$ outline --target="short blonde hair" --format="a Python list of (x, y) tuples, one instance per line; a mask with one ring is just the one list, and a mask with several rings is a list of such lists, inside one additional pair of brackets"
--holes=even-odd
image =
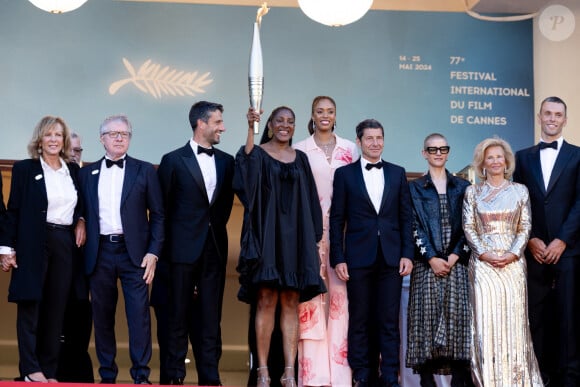
[(488, 138), (479, 143), (474, 150), (474, 155), (472, 165), (476, 174), (480, 180), (484, 180), (488, 177), (483, 173), (483, 169), (485, 153), (488, 148), (498, 146), (502, 148), (504, 153), (506, 164), (506, 169), (504, 173), (505, 178), (509, 180), (512, 176), (515, 168), (515, 158), (511, 147), (508, 142), (498, 137), (494, 137), (492, 138)]
[(70, 131), (64, 120), (62, 118), (53, 116), (44, 116), (38, 123), (34, 129), (32, 137), (27, 147), (29, 156), (33, 159), (38, 159), (42, 153), (42, 147), (41, 145), (43, 136), (50, 130), (54, 128), (59, 123), (63, 129), (63, 148), (60, 152), (60, 156), (65, 162), (69, 162), (70, 138)]

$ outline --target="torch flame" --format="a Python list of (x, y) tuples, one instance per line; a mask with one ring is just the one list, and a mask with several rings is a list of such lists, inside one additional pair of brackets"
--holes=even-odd
[(257, 12), (256, 21), (260, 27), (261, 23), (262, 17), (268, 13), (269, 9), (267, 6), (267, 2), (264, 2)]

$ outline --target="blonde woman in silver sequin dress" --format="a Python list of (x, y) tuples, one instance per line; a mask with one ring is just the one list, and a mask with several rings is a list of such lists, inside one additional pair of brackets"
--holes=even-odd
[(531, 228), (530, 204), (527, 188), (521, 184), (509, 182), (515, 166), (513, 153), (508, 143), (498, 138), (491, 138), (483, 141), (475, 148), (473, 165), (481, 180), (479, 184), (468, 187), (464, 198), (463, 215), (464, 231), (472, 252), (469, 267), (470, 295), (473, 313), (472, 371), (475, 386), (543, 386), (530, 335), (527, 307), (526, 263), (523, 254)]

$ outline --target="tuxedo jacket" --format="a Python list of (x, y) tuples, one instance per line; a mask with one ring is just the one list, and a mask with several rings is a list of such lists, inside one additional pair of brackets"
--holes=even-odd
[(383, 161), (384, 189), (380, 208), (378, 215), (366, 189), (360, 159), (357, 162), (338, 168), (334, 176), (332, 201), (330, 215), (330, 261), (333, 268), (340, 263), (347, 263), (349, 268), (363, 268), (373, 266), (380, 248), (387, 266), (398, 267), (402, 256), (413, 260), (414, 250), (412, 233), (413, 221), (412, 207), (409, 188), (406, 178), (405, 170), (399, 166)]
[[(48, 202), (46, 186), (43, 169), (39, 159), (26, 159), (13, 164), (11, 186), (5, 222), (5, 232), (0, 235), (0, 245), (13, 247), (16, 251), (16, 256), (18, 268), (12, 270), (8, 299), (12, 302), (27, 301), (38, 301), (42, 299), (46, 266), (46, 252), (45, 254), (47, 212)], [(79, 187), (77, 177), (79, 170), (78, 164), (73, 163), (67, 164), (74, 185), (78, 193)], [(79, 197), (73, 218), (73, 225), (75, 225), (82, 210), (82, 201)]]
[[(140, 267), (142, 261), (146, 253), (151, 253), (160, 256), (164, 239), (164, 213), (162, 197), (159, 183), (153, 164), (126, 156), (124, 168), (125, 172), (120, 205), (120, 212), (126, 247), (131, 260), (136, 267)], [(80, 189), (85, 205), (83, 214), (86, 222), (85, 271), (87, 275), (91, 275), (97, 263), (100, 233), (98, 188), (102, 159), (81, 169), (79, 176)]]
[(566, 243), (567, 247), (562, 256), (580, 256), (580, 148), (564, 141), (552, 171), (547, 189), (545, 187), (543, 179), (540, 158), (540, 150), (538, 145), (516, 152), (516, 165), (513, 180), (527, 186), (529, 192), (532, 212), (532, 229), (530, 238), (538, 237), (548, 244), (557, 237)]
[(167, 239), (162, 259), (172, 262), (192, 264), (202, 255), (207, 237), (212, 238), (219, 253), (220, 259), (225, 266), (227, 261), (228, 243), (226, 225), (229, 219), (233, 202), (232, 182), (234, 169), (234, 160), (232, 156), (215, 148), (214, 154), (217, 180), (215, 189), (212, 199), (208, 199), (207, 193), (200, 166), (189, 142), (184, 146), (164, 155), (158, 169), (158, 174), (162, 189), (165, 206), (166, 222), (166, 235)]

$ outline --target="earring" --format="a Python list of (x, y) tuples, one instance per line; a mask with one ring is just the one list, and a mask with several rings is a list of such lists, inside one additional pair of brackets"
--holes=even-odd
[(38, 154), (42, 154), (42, 149), (40, 146), (37, 150)]
[(271, 128), (269, 128), (268, 131), (267, 135), (269, 136), (267, 137), (271, 139), (273, 136), (273, 132)]
[(336, 122), (335, 120), (333, 127), (333, 132), (336, 128)]
[(486, 177), (486, 170), (487, 169), (483, 168), (482, 173), (483, 176)]
[(314, 132), (316, 129), (316, 125), (314, 121), (312, 123), (312, 128)]

